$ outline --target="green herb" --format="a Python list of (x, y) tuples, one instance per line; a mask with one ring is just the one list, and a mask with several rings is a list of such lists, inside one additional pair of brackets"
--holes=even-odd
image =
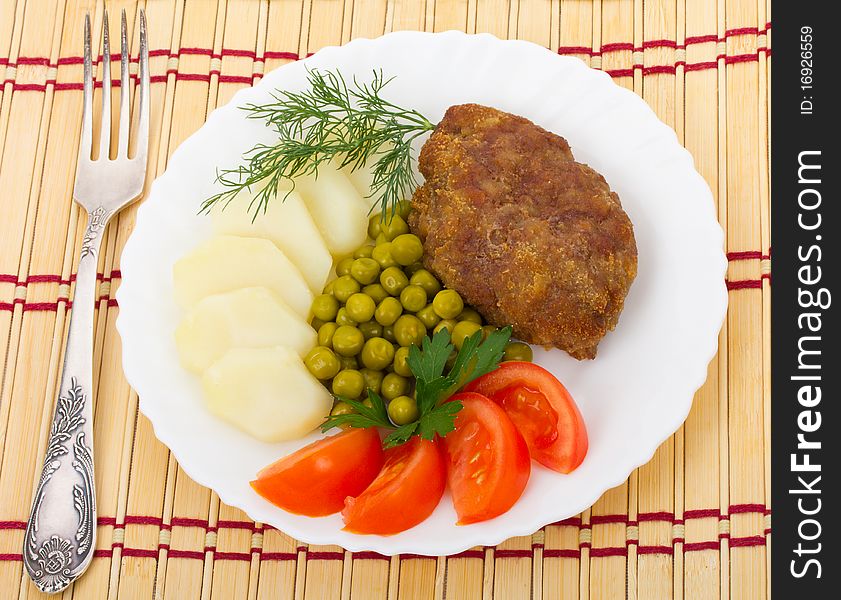
[(358, 428), (379, 427), (395, 429), (382, 441), (386, 448), (403, 444), (415, 435), (432, 440), (436, 435), (443, 436), (454, 430), (456, 414), (462, 409), (462, 402), (446, 400), (468, 383), (479, 377), (496, 369), (504, 353), (504, 349), (510, 338), (511, 326), (492, 332), (483, 343), (481, 330), (465, 340), (448, 374), (443, 375), (448, 358), (454, 349), (447, 331), (442, 329), (431, 338), (427, 336), (420, 347), (411, 346), (407, 362), (416, 379), (416, 394), (419, 416), (417, 421), (395, 428), (389, 419), (384, 400), (370, 389), (367, 394), (371, 407), (356, 400), (341, 398), (355, 409), (356, 413), (329, 416), (322, 426), (322, 431), (345, 425)]
[(388, 211), (393, 215), (399, 201), (404, 199), (417, 184), (411, 164), (411, 146), (414, 139), (434, 129), (435, 125), (418, 112), (401, 108), (384, 99), (380, 93), (391, 80), (384, 77), (381, 71), (374, 71), (372, 83), (360, 83), (355, 78), (349, 86), (338, 71), (308, 70), (309, 87), (299, 92), (278, 90), (269, 104), (244, 106), (249, 118), (263, 120), (277, 131), (278, 139), (274, 145), (259, 144), (244, 154), (245, 165), (217, 172), (217, 180), (225, 189), (204, 201), (201, 211), (206, 213), (219, 204), (225, 206), (242, 190), (259, 189), (249, 205), (249, 211), (256, 217), (277, 194), (284, 181), (294, 183), (293, 177), (316, 174), (320, 164), (336, 160), (342, 167), (350, 165), (353, 171), (373, 161), (373, 179), (370, 196), (380, 204), (384, 218)]

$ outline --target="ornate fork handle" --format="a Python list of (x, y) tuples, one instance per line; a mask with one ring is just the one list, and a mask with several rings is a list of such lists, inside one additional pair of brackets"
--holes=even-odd
[(23, 561), (29, 575), (41, 591), (54, 594), (64, 589), (84, 571), (93, 556), (96, 530), (96, 512), (92, 439), (92, 401), (93, 325), (97, 263), (104, 228), (110, 215), (104, 208), (99, 207), (90, 213), (82, 244), (69, 330), (59, 392), (49, 436), (44, 465), (34, 498), (31, 515), (26, 528)]

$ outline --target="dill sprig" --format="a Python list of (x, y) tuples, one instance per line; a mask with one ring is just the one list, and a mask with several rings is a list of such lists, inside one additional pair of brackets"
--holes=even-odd
[(308, 70), (309, 87), (299, 92), (278, 90), (269, 104), (244, 106), (249, 118), (264, 120), (277, 131), (278, 141), (272, 145), (258, 144), (243, 155), (245, 163), (235, 168), (219, 170), (217, 180), (225, 189), (204, 201), (201, 211), (206, 213), (219, 204), (225, 206), (242, 190), (258, 189), (249, 206), (249, 211), (256, 217), (276, 195), (284, 182), (289, 182), (294, 189), (294, 177), (317, 174), (319, 165), (336, 159), (341, 167), (350, 166), (353, 171), (372, 161), (373, 179), (369, 198), (375, 198), (383, 215), (395, 213), (398, 204), (417, 184), (412, 167), (411, 147), (413, 140), (436, 127), (419, 112), (401, 108), (383, 98), (379, 93), (391, 80), (375, 69), (371, 83), (361, 83), (355, 77), (349, 86), (338, 71), (322, 71)]

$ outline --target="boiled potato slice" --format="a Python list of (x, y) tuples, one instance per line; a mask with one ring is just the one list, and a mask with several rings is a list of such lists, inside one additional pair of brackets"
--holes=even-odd
[(350, 165), (342, 168), (342, 172), (345, 174), (360, 196), (369, 206), (373, 203), (373, 199), (369, 197), (371, 193), (371, 187), (374, 175), (370, 164), (366, 164), (355, 170), (352, 170)]
[(284, 253), (268, 240), (233, 236), (216, 236), (202, 243), (189, 254), (175, 263), (173, 271), (176, 300), (184, 307), (190, 307), (207, 296), (246, 287), (263, 286), (275, 292), (299, 315), (304, 319), (308, 317), (313, 295), (302, 275)]
[(332, 258), (318, 230), (299, 193), (293, 191), (286, 196), (286, 190), (279, 191), (278, 196), (268, 203), (266, 211), (259, 213), (254, 220), (248, 206), (256, 192), (246, 190), (237, 195), (225, 209), (213, 211), (213, 226), (217, 233), (268, 239), (277, 245), (295, 265), (304, 277), (314, 294), (320, 294), (326, 282), (332, 266)]
[(365, 202), (345, 175), (330, 164), (323, 164), (319, 166), (317, 177), (312, 175), (295, 179), (296, 190), (300, 192), (329, 250), (334, 257), (350, 254), (367, 240), (367, 228), (368, 208)]
[(201, 379), (209, 411), (258, 439), (267, 442), (274, 442), (302, 437), (320, 425), (332, 407), (332, 397), (325, 387), (309, 373), (298, 354), (287, 348), (233, 348), (207, 369)]
[(201, 300), (188, 313), (175, 332), (176, 344), (182, 364), (187, 369), (200, 374), (232, 347), (245, 347), (254, 348), (282, 346), (292, 349), (302, 357), (317, 344), (317, 335), (314, 329), (273, 292), (264, 287), (251, 287), (209, 296)]

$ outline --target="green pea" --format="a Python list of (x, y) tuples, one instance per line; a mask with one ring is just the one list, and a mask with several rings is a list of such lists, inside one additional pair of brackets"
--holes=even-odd
[(326, 322), (319, 328), (317, 337), (319, 346), (323, 346), (332, 349), (332, 338), (338, 326), (335, 322)]
[(529, 345), (522, 342), (513, 341), (506, 344), (502, 361), (520, 361), (531, 362), (533, 359), (533, 353), (532, 349)]
[(387, 400), (391, 400), (407, 393), (409, 388), (409, 384), (408, 379), (394, 373), (389, 373), (384, 376), (381, 386), (381, 396)]
[(342, 326), (354, 326), (358, 323), (350, 318), (345, 307), (341, 307), (337, 312), (336, 321), (337, 325)]
[(326, 284), (324, 288), (323, 293), (326, 294), (333, 295), (334, 289), (334, 284), (335, 280), (332, 280)]
[(377, 279), (380, 273), (380, 267), (378, 263), (371, 258), (359, 258), (355, 259), (351, 267), (351, 276), (362, 285), (366, 285), (374, 283)]
[(382, 326), (375, 321), (367, 321), (369, 322), (360, 323), (358, 326), (359, 330), (363, 333), (364, 338), (367, 340), (377, 337), (382, 337)]
[(404, 272), (397, 267), (387, 267), (380, 275), (380, 282), (386, 291), (393, 296), (398, 296), (403, 289), (409, 284), (408, 278)]
[(372, 257), (380, 266), (383, 269), (397, 265), (397, 263), (391, 254), (391, 242), (384, 242), (374, 247)]
[(378, 370), (385, 369), (388, 365), (392, 363), (395, 353), (395, 351), (391, 343), (384, 339), (379, 337), (375, 337), (366, 341), (360, 355), (361, 361), (366, 368)]
[(426, 335), (426, 328), (418, 318), (413, 315), (407, 315), (403, 314), (394, 324), (394, 335), (397, 341), (400, 346), (420, 345), (423, 339)]
[(395, 351), (394, 358), (392, 365), (395, 374), (405, 377), (409, 377), (413, 375), (413, 373), (410, 368), (407, 361), (409, 354), (409, 347), (400, 347)]
[(358, 362), (355, 356), (338, 356), (341, 368), (340, 370), (354, 370), (358, 369)]
[(422, 287), (413, 285), (408, 285), (400, 292), (400, 301), (405, 310), (409, 312), (417, 312), (426, 306), (427, 298), (426, 293)]
[(445, 289), (437, 293), (433, 300), (433, 307), (436, 313), (443, 319), (453, 319), (459, 315), (464, 308), (464, 304), (460, 295), (455, 290)]
[(402, 313), (403, 307), (399, 300), (392, 297), (388, 297), (383, 300), (376, 309), (374, 316), (377, 322), (384, 326), (390, 326), (395, 323)]
[(353, 253), (353, 259), (364, 258), (371, 258), (374, 245), (366, 244), (356, 249)]
[(381, 224), (381, 232), (387, 241), (391, 241), (401, 235), (409, 232), (409, 228), (405, 220), (399, 214), (391, 215), (389, 214)]
[(334, 320), (339, 307), (339, 303), (332, 295), (326, 294), (322, 294), (315, 297), (312, 303), (312, 312), (314, 316), (325, 322)]
[(375, 245), (379, 245), (381, 244), (390, 241), (386, 238), (385, 233), (381, 232), (376, 236), (375, 241)]
[(331, 349), (323, 346), (317, 346), (308, 352), (304, 359), (304, 364), (312, 375), (318, 379), (325, 380), (336, 376), (340, 369), (340, 364), (339, 360)]
[(364, 389), (364, 377), (358, 370), (352, 369), (341, 370), (333, 379), (332, 384), (332, 391), (335, 395), (355, 399), (361, 396)]
[(397, 203), (397, 214), (401, 216), (405, 220), (407, 220), (412, 209), (411, 200), (402, 200)]
[(333, 295), (340, 303), (346, 303), (349, 297), (354, 294), (359, 292), (361, 288), (359, 282), (350, 275), (346, 274), (341, 276), (334, 281)]
[(368, 236), (372, 239), (376, 239), (381, 232), (381, 223), (382, 219), (380, 214), (376, 214), (371, 216), (368, 220), (368, 229), (367, 227)]
[(368, 295), (361, 293), (356, 293), (349, 297), (345, 306), (346, 314), (357, 323), (361, 323), (369, 321), (373, 318), (376, 307), (374, 300)]
[(480, 314), (474, 309), (469, 307), (465, 307), (463, 311), (458, 315), (457, 320), (460, 321), (471, 321), (482, 326), (483, 320)]
[(485, 325), (483, 326), (482, 327), (482, 341), (485, 341), (491, 333), (493, 333), (498, 330), (495, 326), (491, 325)]
[(391, 255), (398, 264), (405, 266), (413, 264), (420, 260), (423, 254), (423, 246), (421, 241), (415, 234), (405, 233), (395, 237), (391, 243)]
[(396, 338), (394, 334), (394, 330), (393, 326), (384, 326), (383, 329), (382, 337), (392, 343), (396, 343)]
[(347, 257), (340, 260), (336, 265), (335, 271), (337, 276), (339, 277), (350, 274), (350, 269), (354, 259), (351, 257)]
[(445, 329), (451, 333), (453, 329), (458, 322), (453, 319), (443, 319), (435, 326), (433, 332), (437, 334), (440, 330)]
[(415, 273), (425, 268), (421, 262), (416, 262), (404, 267), (403, 269), (407, 276), (411, 278)]
[(461, 321), (451, 330), (451, 340), (456, 349), (460, 349), (464, 343), (465, 340), (481, 330), (481, 326), (473, 321)]
[(364, 338), (363, 334), (358, 328), (345, 325), (337, 328), (333, 336), (333, 350), (341, 356), (350, 357), (354, 356), (360, 352), (364, 344)]
[(432, 305), (427, 305), (423, 308), (416, 312), (416, 316), (424, 325), (429, 330), (435, 328), (441, 320), (434, 311)]
[(320, 319), (316, 318), (318, 317), (313, 317), (310, 323), (312, 328), (317, 332), (320, 328), (325, 322)]
[(387, 408), (388, 415), (393, 424), (399, 426), (408, 424), (417, 420), (419, 415), (417, 404), (415, 400), (409, 396), (402, 395), (390, 401)]
[(378, 305), (386, 298), (391, 295), (384, 289), (382, 285), (378, 283), (373, 283), (375, 284), (370, 284), (363, 287), (362, 292), (366, 294), (372, 298), (377, 305)]
[(355, 413), (355, 409), (347, 403), (342, 401), (337, 401), (333, 407), (330, 413), (332, 415), (342, 415), (351, 414)]
[(364, 368), (360, 370), (365, 381), (365, 388), (371, 390), (379, 395), (384, 375), (381, 371)]
[(441, 286), (437, 279), (428, 270), (421, 268), (412, 274), (410, 280), (410, 284), (417, 285), (423, 288), (426, 292), (428, 297), (433, 298), (441, 290)]

